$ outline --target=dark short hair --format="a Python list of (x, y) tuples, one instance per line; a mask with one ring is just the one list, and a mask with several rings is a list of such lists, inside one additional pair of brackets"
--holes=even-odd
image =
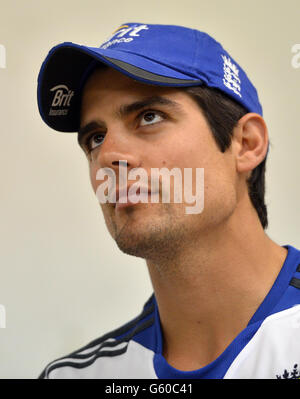
[[(188, 87), (183, 89), (186, 93), (194, 99), (202, 111), (212, 132), (214, 138), (221, 152), (225, 152), (230, 147), (234, 128), (238, 123), (239, 119), (248, 112), (244, 107), (236, 102), (228, 96), (217, 89), (209, 88), (205, 86), (197, 86), (195, 87)], [(267, 208), (265, 202), (265, 181), (266, 157), (260, 164), (253, 169), (251, 175), (247, 181), (248, 191), (252, 203), (258, 215), (263, 228), (266, 229), (268, 224)]]

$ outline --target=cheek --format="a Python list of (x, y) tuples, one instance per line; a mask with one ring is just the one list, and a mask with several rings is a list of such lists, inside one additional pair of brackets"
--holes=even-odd
[(237, 195), (235, 177), (232, 168), (225, 162), (223, 162), (218, 165), (214, 164), (204, 170), (204, 211), (211, 218), (217, 221), (225, 219), (231, 215), (237, 205)]
[(194, 126), (188, 126), (190, 127), (180, 129), (174, 137), (171, 145), (166, 146), (163, 148), (168, 148), (168, 152), (164, 151), (165, 156), (171, 166), (183, 168), (204, 168), (205, 166), (215, 162), (215, 153), (217, 150), (210, 137), (211, 133), (200, 129)]
[(100, 183), (100, 181), (97, 181), (96, 178), (97, 170), (94, 166), (90, 164), (89, 167), (89, 171), (90, 181), (94, 192), (96, 193), (97, 188)]

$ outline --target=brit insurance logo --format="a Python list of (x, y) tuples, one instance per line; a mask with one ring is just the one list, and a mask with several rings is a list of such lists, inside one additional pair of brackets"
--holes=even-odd
[(50, 89), (50, 92), (53, 92), (53, 96), (51, 106), (49, 113), (49, 115), (54, 116), (65, 116), (68, 114), (70, 106), (71, 106), (71, 101), (74, 95), (74, 91), (70, 89), (64, 84), (60, 84), (55, 86)]
[(100, 48), (105, 49), (113, 45), (121, 43), (128, 43), (132, 41), (133, 41), (137, 36), (138, 38), (143, 30), (147, 30), (150, 28), (146, 25), (145, 24), (141, 25), (123, 25), (113, 32), (113, 33), (105, 42)]
[(242, 98), (241, 91), (241, 81), (239, 77), (239, 70), (235, 64), (233, 63), (229, 57), (225, 55), (221, 55), (223, 60), (223, 67), (224, 75), (223, 82), (225, 86), (231, 90), (237, 95)]

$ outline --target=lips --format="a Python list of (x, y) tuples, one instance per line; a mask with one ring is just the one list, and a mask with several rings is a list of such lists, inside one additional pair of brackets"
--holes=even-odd
[(119, 209), (125, 207), (134, 205), (138, 203), (146, 203), (151, 202), (151, 194), (157, 196), (158, 192), (153, 192), (153, 193), (147, 188), (149, 187), (140, 187), (136, 190), (133, 191), (135, 192), (131, 192), (130, 187), (122, 189), (116, 189), (116, 203), (113, 203), (113, 206)]

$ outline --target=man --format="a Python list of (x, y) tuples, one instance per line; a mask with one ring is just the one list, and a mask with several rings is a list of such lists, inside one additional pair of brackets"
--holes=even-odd
[[(289, 245), (281, 246), (271, 240), (264, 231), (267, 226), (267, 211), (264, 202), (264, 175), (268, 144), (268, 134), (256, 90), (243, 70), (219, 43), (205, 33), (183, 27), (129, 23), (122, 26), (98, 49), (65, 42), (53, 48), (45, 60), (39, 76), (38, 99), (41, 116), (49, 126), (59, 131), (78, 132), (78, 141), (88, 160), (92, 185), (97, 197), (105, 180), (103, 171), (109, 171), (117, 178), (112, 190), (106, 185), (109, 201), (100, 201), (108, 230), (122, 251), (145, 259), (154, 291), (138, 316), (127, 324), (72, 353), (48, 364), (39, 378), (296, 378), (300, 376), (300, 347), (298, 343), (300, 334), (300, 251)], [(181, 171), (181, 177), (188, 170), (195, 171), (187, 188), (197, 191), (200, 185), (204, 206), (187, 213), (188, 202), (185, 196), (179, 201), (162, 201), (165, 189), (160, 178), (155, 193), (151, 184), (142, 192), (154, 168)], [(135, 201), (129, 192), (133, 184), (128, 175), (138, 170), (145, 172), (146, 178), (135, 194), (141, 201)], [(182, 194), (183, 186), (177, 187), (178, 179), (170, 179), (171, 192)], [(197, 179), (197, 171), (204, 171), (204, 180)], [(125, 192), (120, 178), (125, 175)]]

